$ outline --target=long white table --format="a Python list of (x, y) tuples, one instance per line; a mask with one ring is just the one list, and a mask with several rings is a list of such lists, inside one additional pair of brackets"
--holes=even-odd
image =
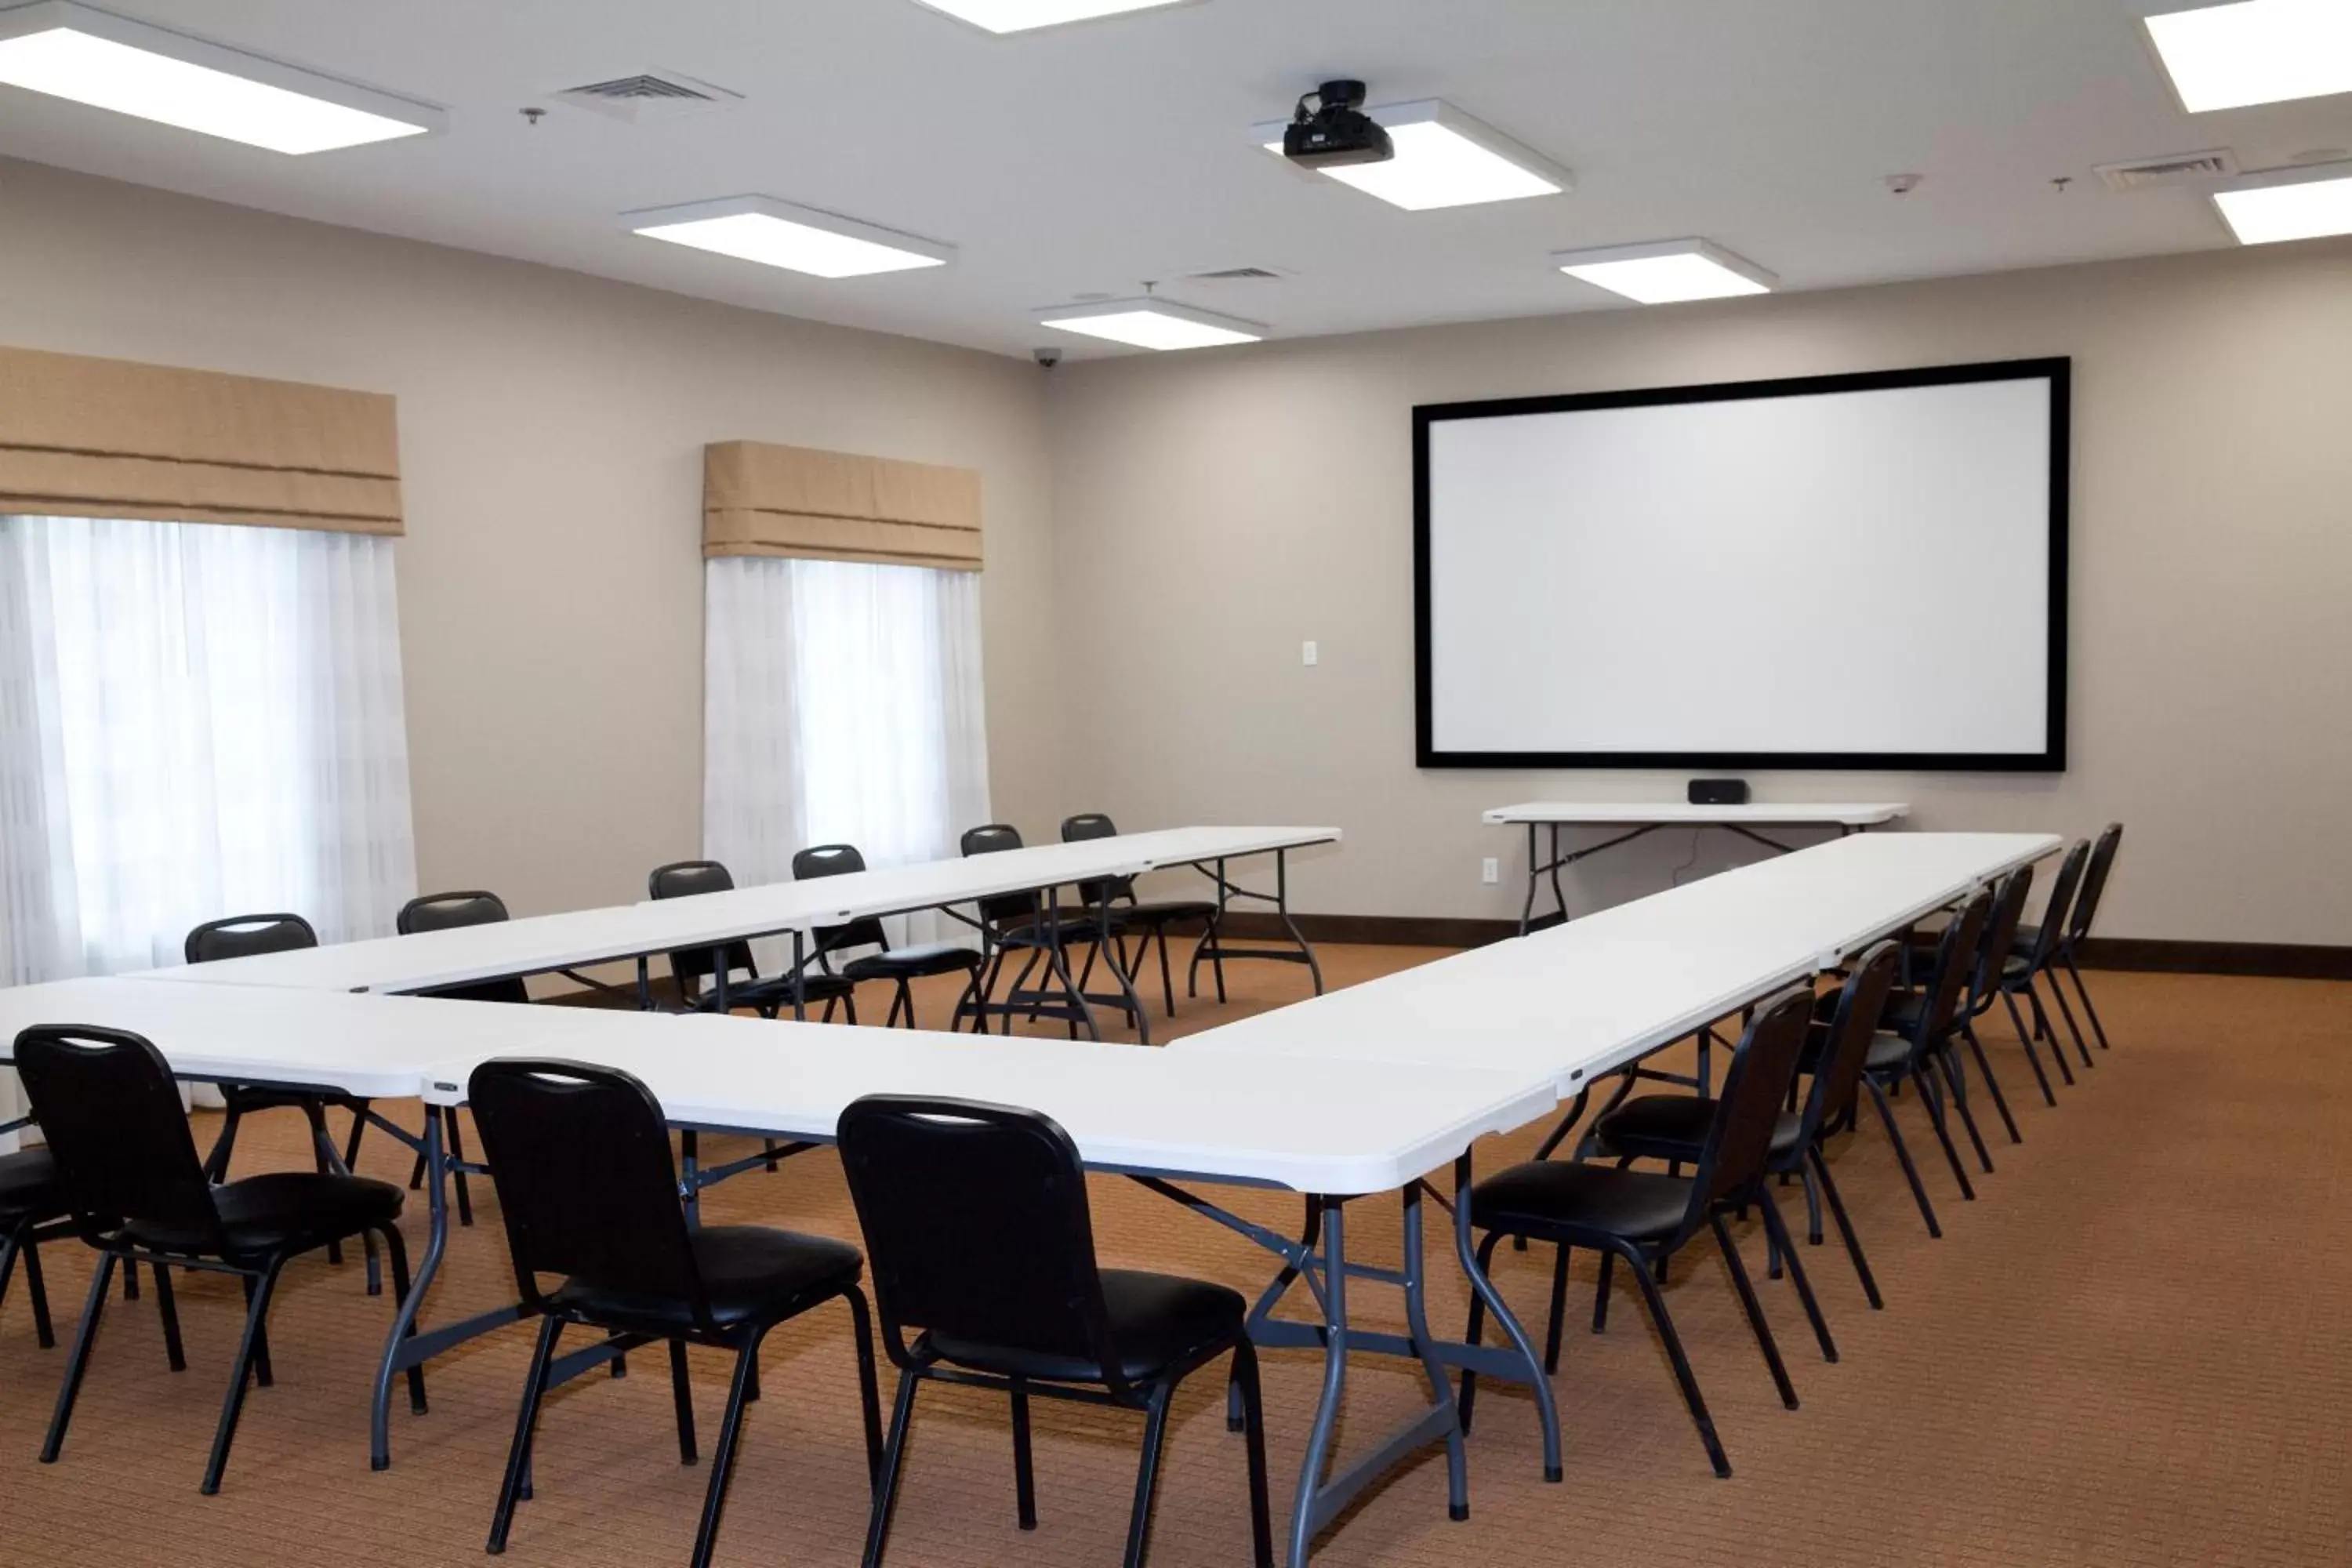
[[(1664, 802), (1531, 802), (1487, 809), (1481, 820), (1491, 825), (1526, 826), (1529, 876), (1518, 931), (1524, 936), (1534, 925), (1565, 921), (1570, 916), (1559, 873), (1566, 867), (1666, 826), (1719, 827), (1784, 854), (1795, 847), (1759, 831), (1767, 826), (1833, 826), (1841, 837), (1896, 820), (1909, 814), (1907, 803), (1796, 803), (1713, 805)], [(1563, 854), (1562, 831), (1573, 827), (1609, 827), (1627, 829), (1601, 842)], [(1538, 922), (1534, 913), (1540, 883), (1548, 877), (1557, 909)], [(1538, 852), (1538, 833), (1549, 830), (1549, 855)]]
[[(445, 1258), (449, 1232), (446, 1121), (475, 1064), (499, 1057), (545, 1057), (621, 1068), (645, 1080), (686, 1140), (684, 1184), (691, 1214), (701, 1186), (833, 1138), (842, 1109), (866, 1093), (915, 1092), (1016, 1103), (1055, 1117), (1091, 1169), (1130, 1176), (1248, 1237), (1318, 1282), (1328, 1374), (1292, 1520), (1288, 1563), (1304, 1568), (1315, 1533), (1391, 1468), (1433, 1441), (1447, 1445), (1450, 1506), (1467, 1510), (1467, 1464), (1447, 1368), (1459, 1365), (1541, 1380), (1523, 1332), (1472, 1262), (1473, 1279), (1525, 1353), (1443, 1346), (1426, 1325), (1422, 1208), (1425, 1175), (1450, 1163), (1466, 1192), (1468, 1149), (1478, 1137), (1527, 1125), (1552, 1110), (1555, 1088), (1543, 1075), (1412, 1065), (1369, 1066), (1338, 1079), (1319, 1063), (1283, 1057), (1252, 1067), (1245, 1094), (1224, 1058), (1096, 1044), (578, 1007), (524, 1007), (271, 986), (109, 979), (0, 990), (0, 1059), (21, 1029), (36, 1023), (102, 1025), (146, 1035), (179, 1077), (314, 1089), (365, 1098), (421, 1093), (427, 1106), (424, 1133), (411, 1139), (428, 1163), (428, 1235), (411, 1291), (397, 1309), (378, 1370), (371, 1412), (372, 1464), (388, 1465), (391, 1391), (402, 1373), (522, 1316), (519, 1304), (420, 1331), (421, 1304)], [(1323, 1477), (1351, 1336), (1345, 1285), (1366, 1277), (1401, 1287), (1431, 1401), (1411, 1422), (1339, 1477)], [(1321, 1224), (1299, 1243), (1255, 1225), (1176, 1184), (1186, 1181), (1281, 1188), (1306, 1194)], [(1372, 1269), (1346, 1255), (1343, 1204), (1387, 1191), (1402, 1196), (1405, 1236), (1401, 1267)], [(761, 1152), (717, 1169), (698, 1166), (696, 1139), (708, 1131), (760, 1137)], [(559, 1381), (598, 1366), (625, 1346), (606, 1342), (560, 1361)]]
[[(813, 931), (854, 920), (947, 907), (1188, 866), (1200, 868), (1215, 885), (1220, 919), (1235, 899), (1273, 903), (1296, 950), (1236, 947), (1213, 931), (1193, 960), (1219, 965), (1227, 959), (1274, 958), (1305, 963), (1318, 993), (1323, 988), (1318, 963), (1287, 911), (1287, 857), (1292, 850), (1340, 841), (1337, 827), (1224, 827), (1195, 826), (1066, 843), (715, 893), (534, 917), (144, 972), (137, 978), (314, 990), (415, 993), (512, 976), (573, 970), (605, 962), (635, 960), (640, 1005), (650, 1006), (650, 960), (656, 955), (716, 947), (733, 941), (769, 936), (793, 937), (796, 970)], [(1227, 863), (1266, 854), (1275, 858), (1276, 890), (1261, 893), (1234, 881)], [(1148, 1041), (1148, 1020), (1123, 967), (1110, 964), (1127, 1006)], [(1086, 914), (1072, 910), (1062, 926), (1076, 938), (1089, 929)], [(715, 984), (722, 1005), (726, 993), (723, 974)]]

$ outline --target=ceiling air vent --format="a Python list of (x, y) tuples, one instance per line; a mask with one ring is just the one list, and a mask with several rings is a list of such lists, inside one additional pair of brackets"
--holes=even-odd
[(2095, 171), (2110, 188), (2121, 193), (2167, 187), (2195, 186), (2238, 174), (2239, 163), (2232, 151), (2221, 149), (2097, 165)]
[(740, 94), (677, 72), (643, 71), (564, 89), (552, 95), (558, 101), (635, 123), (681, 117), (730, 107), (741, 100)]

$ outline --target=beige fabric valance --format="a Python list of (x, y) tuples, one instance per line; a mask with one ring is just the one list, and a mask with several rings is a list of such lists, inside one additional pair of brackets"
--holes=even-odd
[(391, 395), (0, 346), (0, 511), (220, 522), (389, 535), (404, 533), (394, 399)]
[(954, 570), (979, 570), (982, 564), (981, 479), (974, 470), (745, 441), (730, 441), (705, 447), (704, 556), (760, 555), (885, 563)]

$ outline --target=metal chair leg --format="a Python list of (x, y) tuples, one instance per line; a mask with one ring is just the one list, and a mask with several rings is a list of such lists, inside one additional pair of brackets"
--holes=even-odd
[[(2050, 1021), (2036, 987), (2029, 981), (2027, 994), (2032, 1006), (2036, 1034), (2049, 1041), (2053, 1058), (2068, 1087), (2075, 1086), (2076, 1080), (2061, 1040)], [(2069, 1012), (2066, 1020), (2080, 1049), (2084, 1048), (2081, 1035)], [(2059, 992), (2058, 983), (2053, 975), (2049, 981), (2054, 994)], [(2063, 1002), (2063, 994), (2059, 994), (2059, 1001)]]
[(759, 1352), (765, 1330), (755, 1331), (739, 1353), (737, 1364), (712, 1458), (702, 1514), (690, 1561), (693, 1568), (709, 1568), (739, 1441), (747, 1396), (755, 1375)]
[(21, 1256), (29, 1302), (34, 1318), (38, 1346), (45, 1351), (55, 1347), (55, 1338), (48, 1300), (40, 1262), (38, 1244), (28, 1224), (20, 1236), (0, 1237), (0, 1300), (5, 1300), (11, 1272)]
[(1884, 1310), (1884, 1301), (1823, 1155), (1817, 1145), (1808, 1154), (1828, 1208), (1838, 1228), (1872, 1310)]
[(1932, 1124), (1965, 1200), (1973, 1202), (1975, 1194), (1956, 1146), (1952, 1141), (1942, 1106), (1942, 1093), (1931, 1071), (1924, 1068), (1913, 1077), (1920, 1090), (1920, 1099), (1927, 1109)]
[(1244, 1413), (1253, 1535), (1253, 1557), (1255, 1568), (1274, 1568), (1268, 1483), (1265, 1461), (1263, 1405), (1258, 1367), (1254, 1345), (1245, 1336), (1234, 1346), (1232, 1383), (1240, 1390)]
[(206, 1496), (217, 1494), (248, 1385), (248, 1369), (258, 1373), (266, 1364), (265, 1321), (284, 1258), (274, 1258), (253, 1286), (244, 1332), (200, 1491)]
[(1037, 1526), (1028, 1393), (1021, 1378), (1011, 1379), (1010, 1398), (1016, 1492), (1016, 1517), (1018, 1529), (1033, 1531)]
[(522, 1492), (541, 1403), (546, 1390), (550, 1362), (564, 1324), (558, 1318), (544, 1316), (527, 1374), (517, 1423), (486, 1549), (489, 1554), (501, 1554), (506, 1548), (515, 1506)]
[[(2090, 1022), (2102, 1051), (2110, 1048), (2108, 1040), (2079, 970), (2072, 957), (2063, 959), (2063, 967), (2074, 981), (2075, 989), (2083, 1004), (2085, 1016)], [(2053, 975), (2053, 990), (2056, 983)]]
[[(152, 1265), (160, 1316), (163, 1332), (169, 1367), (173, 1373), (185, 1372), (186, 1364), (175, 1299), (167, 1265), (156, 1260)], [(136, 1268), (135, 1261), (128, 1267)]]
[(870, 1489), (877, 1484), (883, 1460), (884, 1438), (878, 1405), (878, 1394), (868, 1310), (864, 1293), (853, 1286), (844, 1292), (851, 1311)]
[(1697, 1428), (1717, 1477), (1728, 1479), (1733, 1470), (1721, 1445), (1661, 1291), (1639, 1255), (1629, 1247), (1624, 1252), (1630, 1274), (1639, 1286), (1644, 1303), (1667, 1351), (1671, 1365), (1688, 1410)]
[(698, 1462), (694, 1411), (686, 1343), (681, 1338), (668, 1341), (668, 1348), (680, 1465), (692, 1466)]
[(1600, 1256), (1591, 1331), (1596, 1335), (1605, 1332), (1615, 1254), (1603, 1249)]
[(454, 1180), (454, 1186), (460, 1226), (470, 1227), (474, 1222), (467, 1177), (462, 1167), (465, 1156), (459, 1114), (455, 1108), (444, 1110), (446, 1141)]
[(1896, 1153), (1900, 1164), (1931, 1237), (1940, 1238), (1942, 1233), (1931, 1203), (1884, 1091), (1874, 1079), (1865, 1075), (1862, 1081), (1870, 1095)]
[(1798, 1409), (1799, 1402), (1760, 1303), (1747, 1272), (1737, 1246), (1720, 1215), (1710, 1215), (1710, 1223), (1752, 1331), (1786, 1409)]
[(1840, 1358), (1830, 1330), (1777, 1204), (1768, 1189), (1759, 1183), (1760, 1208), (1768, 1236), (1784, 1258), (1788, 1273), (1812, 1329), (1825, 1363), (1835, 1363)]
[(39, 1458), (40, 1463), (52, 1464), (58, 1460), (109, 1293), (117, 1258), (112, 1252), (100, 1252), (86, 1298), (84, 1309)]
[(1963, 1023), (1962, 1031), (2012, 1143), (2021, 1143), (2021, 1136), (1977, 1034), (1971, 1023)]
[(2054, 1108), (2056, 1101), (2049, 1080), (2042, 1068), (2033, 1039), (2017, 1005), (2014, 993), (2005, 990), (2001, 994), (2002, 999), (2028, 1060), (2047, 1105)]
[(1968, 1102), (1965, 1081), (1958, 1061), (1948, 1042), (1937, 1054), (1935, 1065), (1951, 1093), (1953, 1109), (1961, 1121), (1976, 1154), (1985, 1173), (1990, 1173), (1994, 1170), (1989, 1152)]
[(1557, 1246), (1551, 1287), (1545, 1352), (1545, 1368), (1548, 1374), (1557, 1375), (1562, 1332), (1571, 1249), (1566, 1243)]
[(241, 1120), (241, 1113), (232, 1106), (226, 1113), (223, 1125), (205, 1161), (204, 1170), (208, 1180), (215, 1184), (226, 1182), (227, 1170)]
[(904, 1450), (919, 1377), (912, 1368), (901, 1368), (889, 1432), (869, 1517), (869, 1525), (861, 1562), (862, 1568), (879, 1568), (903, 1467)]
[(1163, 1384), (1152, 1389), (1148, 1406), (1142, 1453), (1139, 1460), (1123, 1568), (1143, 1568), (1146, 1560), (1158, 1475), (1173, 1385)]

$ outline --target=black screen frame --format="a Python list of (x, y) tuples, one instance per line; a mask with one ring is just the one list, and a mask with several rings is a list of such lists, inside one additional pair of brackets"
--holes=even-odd
[[(2057, 356), (1920, 368), (1614, 391), (1417, 405), (1412, 409), (1416, 766), (1425, 769), (1517, 769), (1541, 768), (2060, 773), (2066, 768), (2072, 358)], [(2049, 383), (2050, 436), (2046, 725), (2042, 749), (2035, 752), (1442, 752), (1434, 746), (1431, 613), (1430, 432), (1433, 425), (1456, 420), (2041, 379)]]

